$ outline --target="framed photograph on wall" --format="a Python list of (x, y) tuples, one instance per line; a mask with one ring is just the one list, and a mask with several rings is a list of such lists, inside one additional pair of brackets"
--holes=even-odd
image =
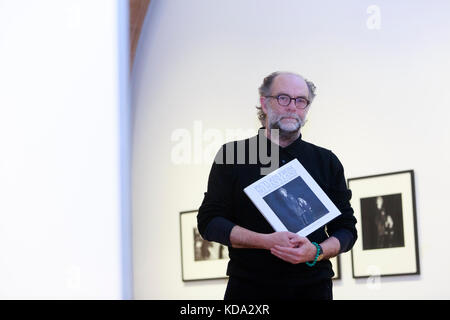
[(182, 271), (182, 280), (185, 281), (215, 279), (227, 278), (226, 271), (229, 259), (228, 256), (228, 247), (215, 242), (210, 242), (202, 238), (197, 228), (197, 210), (180, 212), (180, 227), (181, 249)]
[(405, 171), (382, 174), (348, 179), (348, 186), (352, 191), (351, 204), (355, 212), (355, 216), (358, 221), (356, 225), (359, 237), (351, 252), (353, 278), (361, 278), (375, 276), (387, 276), (420, 274), (417, 232), (414, 178), (413, 170)]

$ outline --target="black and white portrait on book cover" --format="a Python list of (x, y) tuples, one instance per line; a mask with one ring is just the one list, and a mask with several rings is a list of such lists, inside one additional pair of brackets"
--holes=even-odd
[(296, 233), (314, 222), (328, 213), (328, 210), (311, 190), (301, 177), (297, 177), (292, 180), (281, 187), (273, 191), (264, 197), (263, 198), (265, 201), (283, 223), (290, 232)]

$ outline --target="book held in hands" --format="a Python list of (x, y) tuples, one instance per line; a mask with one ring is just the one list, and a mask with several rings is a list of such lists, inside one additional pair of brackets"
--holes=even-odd
[(341, 214), (339, 210), (301, 164), (296, 158), (274, 171), (248, 186), (243, 190), (247, 195), (273, 228), (276, 231), (289, 231), (305, 237)]

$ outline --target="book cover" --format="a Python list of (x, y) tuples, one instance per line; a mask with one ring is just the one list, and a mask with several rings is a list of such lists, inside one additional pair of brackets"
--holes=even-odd
[(275, 231), (289, 231), (305, 237), (341, 214), (339, 210), (296, 158), (274, 171), (248, 186), (243, 190), (271, 225)]

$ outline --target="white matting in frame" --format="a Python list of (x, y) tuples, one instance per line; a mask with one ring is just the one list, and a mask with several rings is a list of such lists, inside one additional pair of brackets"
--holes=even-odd
[(221, 244), (204, 240), (200, 235), (197, 226), (197, 210), (180, 212), (180, 227), (181, 247), (182, 269), (182, 280), (185, 281), (227, 278), (226, 271), (229, 259), (228, 256), (228, 248)]
[(414, 171), (405, 171), (348, 179), (348, 185), (352, 192), (351, 204), (355, 212), (355, 216), (358, 222), (356, 226), (358, 233), (358, 238), (351, 252), (353, 278), (361, 278), (375, 276), (387, 276), (420, 274), (419, 264), (414, 183)]

